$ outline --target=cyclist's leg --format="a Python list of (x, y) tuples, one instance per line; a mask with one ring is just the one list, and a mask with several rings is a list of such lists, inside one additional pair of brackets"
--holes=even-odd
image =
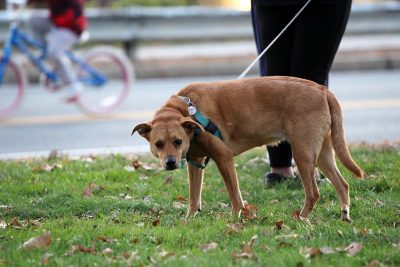
[(79, 93), (80, 87), (79, 83), (78, 83), (75, 71), (70, 61), (65, 54), (66, 51), (70, 50), (77, 41), (79, 37), (74, 33), (67, 29), (52, 27), (48, 36), (48, 55), (49, 59), (55, 66), (55, 70), (60, 76), (61, 82), (68, 85), (67, 93), (67, 97), (71, 97), (75, 96)]
[(29, 24), (30, 30), (32, 34), (35, 39), (42, 42), (42, 43), (46, 43), (46, 37), (47, 35), (50, 31), (52, 23), (51, 22), (48, 17), (44, 17), (39, 15), (32, 15), (29, 20)]

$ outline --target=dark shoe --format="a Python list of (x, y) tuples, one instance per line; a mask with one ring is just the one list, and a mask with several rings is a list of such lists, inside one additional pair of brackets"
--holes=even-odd
[(277, 173), (266, 173), (265, 178), (265, 184), (268, 186), (273, 186), (277, 184), (287, 180), (288, 178), (284, 176)]

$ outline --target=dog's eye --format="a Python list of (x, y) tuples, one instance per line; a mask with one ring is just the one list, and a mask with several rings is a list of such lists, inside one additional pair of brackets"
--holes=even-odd
[(178, 146), (182, 144), (182, 140), (181, 139), (177, 139), (173, 142), (176, 143), (174, 144)]
[(158, 149), (162, 148), (164, 144), (163, 143), (162, 141), (157, 141), (155, 144), (155, 145)]

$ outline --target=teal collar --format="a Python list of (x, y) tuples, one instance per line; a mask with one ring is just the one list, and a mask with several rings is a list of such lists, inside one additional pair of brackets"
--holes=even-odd
[[(180, 97), (185, 103), (188, 107), (188, 109), (189, 115), (193, 116), (195, 120), (205, 128), (205, 130), (209, 132), (220, 139), (223, 140), (223, 138), (221, 132), (215, 124), (201, 113), (194, 105), (191, 101), (189, 97), (184, 96), (180, 96)], [(194, 161), (187, 157), (186, 158), (187, 162), (193, 166), (197, 168), (204, 169), (207, 165), (210, 159), (210, 157), (206, 157), (204, 164), (199, 163)], [(200, 130), (198, 128), (195, 132), (195, 136), (199, 135), (200, 134)]]

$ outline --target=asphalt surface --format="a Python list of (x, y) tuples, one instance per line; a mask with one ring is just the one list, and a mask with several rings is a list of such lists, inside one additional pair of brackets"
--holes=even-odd
[[(118, 152), (126, 153), (145, 152), (149, 150), (146, 141), (137, 135), (131, 136), (132, 127), (138, 123), (149, 120), (156, 109), (181, 88), (190, 82), (235, 79), (232, 75), (223, 77), (196, 77), (157, 79), (145, 79), (137, 80), (133, 87), (129, 97), (121, 110), (113, 116), (104, 118), (92, 118), (83, 114), (73, 105), (62, 104), (61, 99), (63, 92), (53, 94), (34, 86), (26, 92), (24, 101), (21, 108), (15, 116), (8, 120), (0, 122), (0, 159), (36, 156), (45, 156), (51, 149), (59, 149), (68, 154), (80, 154)], [(345, 120), (346, 138), (348, 142), (380, 142), (385, 140), (394, 141), (400, 140), (400, 70), (393, 71), (353, 72), (332, 72), (330, 80), (330, 88), (335, 94), (341, 103)]]

